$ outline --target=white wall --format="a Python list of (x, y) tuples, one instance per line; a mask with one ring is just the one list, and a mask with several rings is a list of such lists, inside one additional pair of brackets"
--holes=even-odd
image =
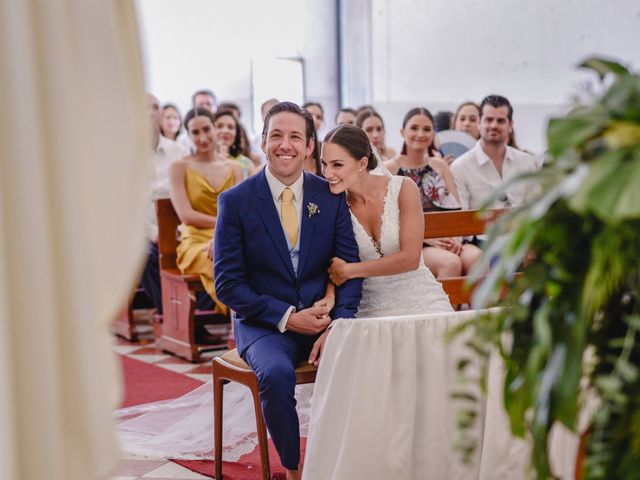
[(145, 58), (146, 87), (163, 102), (175, 102), (184, 114), (190, 107), (190, 96), (194, 91), (204, 88), (213, 89), (219, 101), (234, 101), (243, 109), (243, 122), (250, 127), (253, 121), (251, 107), (251, 58), (301, 57), (305, 60), (306, 98), (326, 104), (330, 114), (337, 108), (337, 69), (335, 65), (335, 3), (318, 0), (271, 0), (267, 2), (256, 0), (236, 0), (225, 2), (217, 0), (136, 0), (140, 21), (142, 41)]
[[(374, 103), (385, 117), (389, 144), (397, 148), (401, 143), (398, 131), (407, 109), (421, 104), (433, 111), (452, 109), (467, 98), (479, 102), (487, 93), (507, 95), (515, 107), (515, 131), (522, 147), (538, 152), (545, 149), (544, 134), (548, 115), (561, 112), (578, 85), (590, 77), (574, 68), (579, 61), (594, 54), (618, 58), (640, 68), (640, 0), (539, 0), (530, 2), (509, 0), (342, 0), (349, 33), (342, 43), (345, 80), (342, 90), (345, 106), (357, 107), (360, 103)], [(243, 107), (245, 124), (251, 125), (250, 62), (252, 57), (303, 57), (305, 67), (306, 99), (320, 101), (325, 107), (325, 131), (332, 127), (339, 96), (337, 49), (336, 1), (323, 0), (233, 0), (138, 0), (145, 51), (148, 89), (164, 101), (175, 101), (186, 111), (192, 91), (202, 88), (212, 88), (220, 100), (236, 101)]]
[(461, 102), (469, 99), (478, 102), (487, 94), (498, 93), (508, 97), (515, 107), (515, 129), (520, 145), (536, 151), (543, 151), (546, 118), (552, 113), (561, 111), (578, 84), (590, 77), (574, 68), (580, 61), (591, 55), (603, 55), (629, 62), (636, 68), (640, 67), (640, 2), (636, 0), (539, 0), (532, 2), (505, 0), (433, 0), (411, 1), (372, 0), (372, 101), (385, 115), (391, 146), (401, 143), (397, 131), (407, 110), (414, 106), (427, 106), (433, 113), (442, 109), (453, 109)]

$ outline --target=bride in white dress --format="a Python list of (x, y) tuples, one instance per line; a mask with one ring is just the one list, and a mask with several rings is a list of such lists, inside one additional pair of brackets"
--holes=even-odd
[[(337, 194), (346, 190), (361, 262), (349, 264), (338, 258), (334, 259), (329, 270), (331, 281), (338, 285), (351, 278), (365, 278), (358, 317), (391, 316), (424, 313), (451, 312), (452, 308), (444, 291), (424, 264), (422, 254), (424, 219), (417, 187), (409, 178), (389, 176), (378, 162), (364, 131), (352, 125), (342, 125), (328, 133), (323, 143), (322, 156), (323, 171), (333, 193)], [(212, 388), (209, 382), (178, 399), (122, 409), (115, 413), (118, 419), (133, 417), (122, 422), (118, 428), (124, 452), (143, 456), (182, 459), (212, 458), (213, 433)], [(236, 461), (244, 454), (253, 450), (257, 444), (252, 400), (245, 387), (232, 383), (225, 386), (224, 461)], [(307, 434), (310, 409), (311, 386), (298, 386), (296, 391), (302, 436)], [(311, 361), (319, 359), (328, 330), (319, 339), (311, 354)], [(333, 287), (328, 287), (326, 297), (319, 302), (331, 304)]]

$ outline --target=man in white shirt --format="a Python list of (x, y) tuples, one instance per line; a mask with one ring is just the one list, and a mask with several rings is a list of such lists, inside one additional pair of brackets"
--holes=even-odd
[[(484, 205), (485, 200), (508, 180), (521, 173), (534, 171), (538, 168), (535, 159), (530, 155), (507, 145), (513, 126), (512, 118), (513, 109), (507, 98), (497, 95), (491, 95), (482, 100), (480, 118), (480, 139), (475, 146), (452, 163), (451, 168), (460, 199), (461, 207), (465, 209), (477, 209)], [(520, 206), (532, 197), (534, 190), (532, 185), (520, 184), (508, 188), (506, 192), (491, 204), (492, 208)]]
[[(158, 314), (162, 314), (162, 299), (158, 255), (157, 239), (158, 235), (157, 218), (155, 210), (155, 200), (169, 197), (169, 179), (168, 175), (169, 165), (174, 161), (186, 156), (190, 153), (183, 147), (177, 143), (160, 135), (160, 101), (153, 95), (147, 92), (147, 99), (148, 111), (151, 118), (151, 152), (154, 168), (150, 201), (148, 205), (148, 230), (149, 248), (147, 260), (141, 277), (140, 283), (154, 305)], [(197, 308), (204, 310), (213, 310), (213, 301), (209, 296), (198, 297)]]

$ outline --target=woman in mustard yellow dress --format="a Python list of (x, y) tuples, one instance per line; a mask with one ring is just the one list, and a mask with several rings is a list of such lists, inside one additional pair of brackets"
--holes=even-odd
[(236, 162), (226, 159), (217, 153), (218, 149), (214, 126), (214, 117), (208, 110), (197, 108), (188, 112), (184, 122), (188, 133), (195, 146), (195, 153), (172, 163), (169, 170), (170, 192), (171, 201), (181, 221), (181, 241), (177, 249), (177, 265), (182, 273), (199, 275), (205, 289), (214, 300), (218, 313), (226, 313), (227, 308), (217, 300), (214, 289), (213, 276), (213, 238), (217, 215), (217, 201), (218, 195), (241, 181), (244, 177), (241, 166)]

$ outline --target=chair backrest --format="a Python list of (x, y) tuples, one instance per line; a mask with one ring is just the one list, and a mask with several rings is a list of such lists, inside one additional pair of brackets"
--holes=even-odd
[[(466, 210), (439, 212), (428, 212), (424, 213), (425, 224), (424, 239), (480, 235), (484, 233), (488, 224), (507, 211), (507, 209), (495, 209), (486, 211), (472, 210)], [(467, 276), (439, 279), (439, 280), (448, 296), (452, 305), (470, 304), (474, 285), (470, 287), (467, 283)]]
[(425, 224), (424, 239), (446, 237), (470, 236), (483, 234), (488, 224), (507, 211), (507, 209), (494, 209), (485, 211), (473, 210), (442, 211), (436, 212), (427, 212), (424, 214)]
[(160, 269), (176, 269), (176, 250), (178, 243), (177, 229), (181, 222), (169, 198), (155, 200), (158, 229), (158, 245)]

